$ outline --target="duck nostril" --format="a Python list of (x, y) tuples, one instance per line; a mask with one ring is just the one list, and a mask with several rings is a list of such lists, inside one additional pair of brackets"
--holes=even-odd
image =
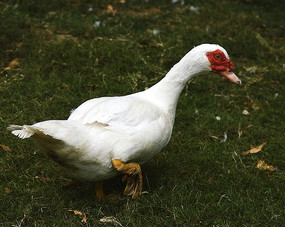
[(239, 80), (235, 82), (237, 83), (235, 84), (238, 84), (240, 87), (242, 84), (243, 83)]

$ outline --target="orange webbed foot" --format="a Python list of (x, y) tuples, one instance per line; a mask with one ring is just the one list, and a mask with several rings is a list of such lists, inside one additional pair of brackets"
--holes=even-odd
[(140, 165), (136, 163), (124, 163), (120, 160), (118, 159), (114, 159), (116, 160), (112, 160), (113, 165), (115, 169), (125, 174), (122, 180), (127, 182), (126, 185), (124, 192), (124, 195), (128, 195), (132, 196), (132, 199), (136, 199), (138, 197), (142, 194), (142, 173)]

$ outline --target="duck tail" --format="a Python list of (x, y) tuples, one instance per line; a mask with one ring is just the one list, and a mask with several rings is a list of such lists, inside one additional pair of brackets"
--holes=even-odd
[(16, 137), (17, 136), (22, 139), (30, 138), (31, 136), (35, 134), (35, 132), (33, 128), (28, 125), (18, 126), (20, 125), (10, 125), (10, 126), (6, 128), (13, 133)]

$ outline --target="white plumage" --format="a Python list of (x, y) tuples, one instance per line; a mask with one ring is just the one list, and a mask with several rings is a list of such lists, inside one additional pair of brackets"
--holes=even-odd
[[(119, 173), (112, 167), (112, 159), (118, 159), (124, 162), (136, 162), (141, 164), (149, 160), (163, 148), (166, 146), (170, 139), (174, 122), (177, 102), (180, 94), (188, 80), (192, 77), (203, 73), (211, 71), (211, 63), (205, 54), (220, 49), (228, 59), (226, 51), (221, 46), (210, 44), (204, 44), (194, 48), (177, 63), (162, 80), (148, 90), (126, 96), (116, 97), (105, 97), (92, 99), (85, 102), (75, 109), (67, 120), (53, 120), (45, 121), (31, 125), (26, 125), (22, 126), (12, 125), (8, 128), (12, 133), (22, 139), (29, 138), (33, 138), (38, 145), (45, 153), (66, 170), (72, 177), (83, 180), (92, 181), (102, 181), (114, 176)], [(232, 73), (236, 81), (240, 80)]]

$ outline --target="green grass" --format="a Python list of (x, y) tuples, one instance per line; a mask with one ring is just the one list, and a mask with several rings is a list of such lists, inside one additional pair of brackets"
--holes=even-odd
[[(6, 151), (0, 147), (0, 223), (4, 226), (18, 225), (27, 226), (98, 226), (100, 218), (113, 215), (124, 226), (280, 226), (285, 223), (285, 134), (285, 90), (284, 5), (279, 1), (256, 1), (252, 0), (234, 1), (203, 1), (185, 0), (185, 4), (158, 1), (126, 0), (126, 4), (118, 1), (60, 1), (10, 0), (0, 2), (0, 65), (1, 69), (0, 80), (0, 144), (8, 146), (12, 151)], [(29, 140), (20, 140), (5, 130), (9, 124), (29, 124), (49, 119), (66, 119), (72, 109), (88, 99), (103, 96), (123, 95), (143, 90), (159, 81), (172, 66), (194, 46), (201, 43), (217, 43), (226, 48), (236, 66), (236, 73), (243, 82), (243, 86), (239, 87), (212, 74), (201, 76), (192, 80), (183, 92), (179, 101), (175, 125), (171, 141), (165, 149), (143, 167), (145, 193), (135, 202), (129, 198), (98, 203), (91, 183), (67, 190), (62, 187), (72, 181)], [(120, 193), (124, 186), (118, 177), (105, 183), (107, 191)], [(256, 163), (262, 159), (277, 169), (269, 174), (255, 168)], [(243, 156), (241, 152), (267, 141), (260, 153)], [(82, 211), (87, 215), (87, 224), (83, 224), (80, 217), (67, 213), (69, 209)], [(21, 64), (13, 70), (3, 70), (16, 57)], [(105, 11), (110, 3), (116, 11), (115, 16)], [(198, 7), (200, 13), (196, 14), (188, 10), (191, 5)], [(229, 136), (225, 143), (220, 142), (225, 132)], [(94, 21), (101, 21), (98, 28), (93, 27)], [(247, 108), (251, 115), (243, 115), (242, 111)], [(250, 73), (249, 67), (256, 67), (256, 73)], [(217, 121), (215, 116), (220, 116), (221, 120)], [(153, 34), (154, 28), (159, 34)]]

